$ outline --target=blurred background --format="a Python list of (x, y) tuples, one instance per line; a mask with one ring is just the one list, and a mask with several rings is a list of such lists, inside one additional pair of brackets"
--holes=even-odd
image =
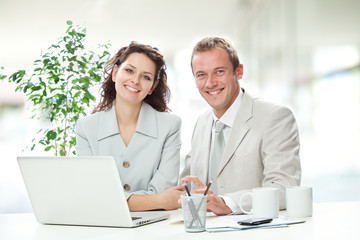
[[(65, 34), (67, 19), (87, 29), (86, 47), (108, 42), (112, 44), (110, 51), (113, 55), (118, 49), (134, 40), (155, 46), (164, 54), (167, 62), (169, 83), (172, 94), (170, 105), (173, 112), (182, 117), (182, 157), (189, 151), (192, 132), (197, 117), (208, 107), (197, 91), (190, 67), (190, 59), (192, 48), (197, 41), (208, 36), (219, 36), (229, 39), (238, 51), (245, 73), (240, 85), (253, 95), (288, 106), (292, 109), (298, 122), (301, 140), (301, 157), (303, 172), (302, 184), (314, 187), (314, 202), (349, 201), (360, 201), (360, 53), (360, 0), (195, 0), (150, 0), (76, 0), (53, 1), (49, 0), (0, 0), (0, 65), (8, 75), (20, 69), (32, 70), (34, 60), (39, 59), (41, 53)], [(34, 152), (25, 149), (43, 123), (31, 119), (23, 94), (14, 92), (15, 86), (5, 81), (0, 82), (0, 213), (32, 212), (31, 206), (15, 158), (20, 155), (44, 155), (40, 148)]]

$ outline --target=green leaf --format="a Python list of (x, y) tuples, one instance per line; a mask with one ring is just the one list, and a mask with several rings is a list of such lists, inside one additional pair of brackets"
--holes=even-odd
[(54, 140), (56, 138), (57, 134), (57, 133), (52, 130), (51, 130), (47, 132), (46, 136), (48, 139), (49, 140)]
[(42, 87), (40, 86), (35, 86), (30, 89), (33, 91), (37, 91), (42, 89)]
[(79, 91), (75, 93), (74, 98), (74, 99), (78, 98), (81, 94), (81, 92)]
[(89, 98), (85, 97), (83, 99), (82, 97), (82, 102), (87, 103), (85, 104), (89, 105)]
[(43, 60), (44, 67), (45, 66), (46, 66), (52, 61), (50, 60), (46, 58), (46, 59)]
[(37, 144), (33, 144), (31, 148), (29, 149), (32, 151), (33, 151), (36, 145)]
[(20, 85), (15, 88), (15, 92), (16, 92), (23, 89), (23, 87), (24, 86)]
[(59, 151), (60, 155), (61, 156), (65, 156), (65, 154), (63, 150), (62, 149)]
[(53, 146), (48, 146), (44, 149), (46, 152), (50, 150)]
[(16, 72), (11, 75), (10, 74), (9, 81), (12, 81), (17, 83), (21, 83), (20, 82), (23, 78), (25, 75), (25, 70), (20, 70)]
[(66, 23), (68, 24), (66, 25), (72, 25), (74, 23), (70, 20), (69, 19)]
[(85, 96), (91, 100), (95, 100), (95, 98), (91, 93), (87, 91), (86, 93), (85, 91)]
[(67, 114), (67, 113), (65, 109), (61, 109), (61, 111), (66, 118)]

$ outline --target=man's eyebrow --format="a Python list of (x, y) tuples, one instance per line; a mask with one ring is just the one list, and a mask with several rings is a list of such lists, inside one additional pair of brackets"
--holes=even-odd
[(195, 74), (195, 75), (200, 73), (204, 73), (204, 71), (202, 70), (198, 70), (200, 71), (196, 71)]
[[(215, 71), (221, 69), (228, 69), (228, 68), (224, 66), (220, 66), (213, 69), (213, 71)], [(204, 71), (202, 70), (198, 70), (200, 71), (195, 72), (195, 74), (204, 73)]]
[(218, 68), (217, 66), (214, 70), (222, 69), (226, 69), (228, 68), (224, 66), (220, 66)]

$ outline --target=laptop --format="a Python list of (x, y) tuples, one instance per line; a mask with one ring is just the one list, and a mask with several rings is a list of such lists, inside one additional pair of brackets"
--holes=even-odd
[(92, 226), (121, 227), (135, 227), (166, 219), (170, 216), (168, 213), (160, 211), (138, 212), (130, 212), (128, 207), (120, 177), (117, 168), (116, 163), (113, 157), (105, 157), (93, 156), (91, 157), (18, 157), (17, 159), (20, 169), (33, 209), (37, 221), (43, 224), (77, 225)]

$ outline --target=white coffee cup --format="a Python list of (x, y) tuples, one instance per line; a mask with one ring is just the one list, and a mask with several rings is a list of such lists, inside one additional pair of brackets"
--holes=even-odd
[[(279, 211), (279, 190), (276, 188), (265, 187), (263, 188), (255, 188), (250, 192), (243, 194), (240, 199), (240, 209), (245, 213), (249, 214), (253, 214), (253, 217), (266, 218), (274, 218), (278, 217)], [(242, 201), (244, 197), (249, 195), (250, 197), (251, 195), (252, 203), (252, 208), (250, 212), (243, 209), (242, 206)]]
[(313, 209), (312, 208), (313, 200), (312, 189), (311, 187), (303, 186), (292, 186), (286, 188), (286, 208), (288, 217), (300, 218), (303, 217), (311, 217)]

